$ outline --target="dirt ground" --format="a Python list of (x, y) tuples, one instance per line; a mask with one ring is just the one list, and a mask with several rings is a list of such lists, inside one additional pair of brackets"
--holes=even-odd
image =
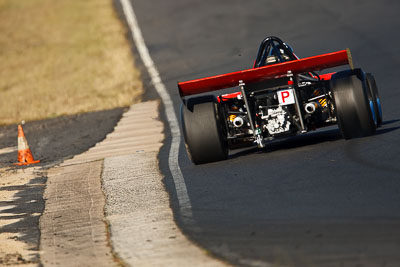
[(46, 177), (36, 167), (10, 170), (0, 178), (0, 265), (17, 265), (31, 266), (39, 261), (38, 247), (40, 234), (38, 226), (39, 219), (44, 206), (44, 201), (42, 197), (45, 186)]

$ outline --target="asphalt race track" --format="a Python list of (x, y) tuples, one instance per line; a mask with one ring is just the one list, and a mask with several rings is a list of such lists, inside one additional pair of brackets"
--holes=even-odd
[(189, 237), (217, 257), (239, 266), (273, 266), (277, 265), (300, 266), (400, 266), (400, 90), (398, 84), (400, 66), (399, 1), (382, 0), (378, 1), (318, 1), (216, 0), (131, 0), (150, 53), (175, 104), (175, 110), (179, 115), (180, 102), (176, 82), (250, 68), (262, 39), (269, 35), (276, 35), (291, 45), (300, 58), (350, 48), (356, 66), (374, 74), (379, 87), (383, 107), (384, 123), (375, 136), (348, 141), (341, 139), (337, 126), (273, 144), (263, 151), (253, 148), (235, 153), (226, 161), (198, 166), (194, 166), (188, 159), (182, 143), (179, 161), (191, 202), (194, 222), (187, 223), (180, 217), (174, 185), (168, 166), (168, 153), (171, 139), (167, 139), (160, 155), (160, 163), (177, 221)]

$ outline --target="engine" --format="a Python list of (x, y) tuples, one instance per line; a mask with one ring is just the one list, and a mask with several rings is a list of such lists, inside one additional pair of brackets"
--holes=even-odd
[(279, 134), (287, 132), (290, 130), (291, 123), (289, 114), (284, 110), (287, 108), (280, 106), (276, 107), (278, 108), (266, 108), (266, 112), (265, 114), (263, 110), (260, 111), (261, 118), (263, 121), (263, 128), (268, 131), (269, 135), (273, 136)]

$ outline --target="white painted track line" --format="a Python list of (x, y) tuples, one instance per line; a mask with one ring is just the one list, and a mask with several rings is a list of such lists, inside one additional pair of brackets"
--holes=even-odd
[(183, 219), (193, 219), (190, 199), (188, 194), (186, 185), (182, 173), (180, 169), (178, 160), (181, 137), (177, 118), (170, 95), (162, 81), (159, 73), (151, 57), (138, 24), (133, 8), (129, 0), (120, 0), (121, 5), (128, 24), (130, 29), (137, 49), (143, 62), (149, 73), (153, 85), (163, 102), (172, 138), (171, 143), (171, 147), (169, 153), (169, 168), (171, 172), (177, 193), (177, 196), (181, 215)]

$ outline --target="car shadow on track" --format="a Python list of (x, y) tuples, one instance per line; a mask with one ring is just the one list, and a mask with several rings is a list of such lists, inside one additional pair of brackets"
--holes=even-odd
[[(287, 150), (294, 149), (307, 146), (316, 145), (328, 142), (334, 142), (343, 139), (338, 128), (326, 130), (313, 132), (305, 134), (272, 141), (266, 143), (266, 148), (260, 149), (254, 145), (254, 146), (238, 150), (231, 152), (230, 157), (232, 159), (240, 157), (258, 152), (263, 153), (268, 153), (280, 150)], [(400, 126), (385, 128), (377, 128), (375, 135), (381, 135), (398, 130)], [(382, 126), (384, 127), (387, 125), (393, 124), (400, 121), (400, 120), (391, 120), (382, 122)]]
[(276, 140), (266, 143), (266, 148), (260, 149), (255, 146), (237, 151), (230, 154), (230, 158), (238, 158), (250, 154), (257, 152), (268, 153), (279, 150), (288, 150), (302, 147), (306, 146), (315, 145), (327, 142), (333, 142), (342, 139), (339, 129), (329, 129), (329, 130), (313, 132), (302, 135), (281, 139)]
[(377, 129), (376, 133), (374, 134), (376, 135), (380, 135), (395, 131), (399, 129), (400, 129), (399, 125), (398, 127), (394, 127), (381, 129)]
[(392, 124), (398, 122), (400, 122), (400, 119), (393, 119), (395, 120), (384, 121), (383, 120), (382, 125), (387, 125)]
[(394, 126), (389, 128), (385, 128), (385, 126), (392, 125), (396, 123), (400, 122), (400, 119), (396, 119), (392, 120), (384, 121), (382, 123), (383, 128), (378, 128), (376, 132), (376, 135), (380, 135), (395, 131), (399, 129), (400, 129), (400, 126)]

